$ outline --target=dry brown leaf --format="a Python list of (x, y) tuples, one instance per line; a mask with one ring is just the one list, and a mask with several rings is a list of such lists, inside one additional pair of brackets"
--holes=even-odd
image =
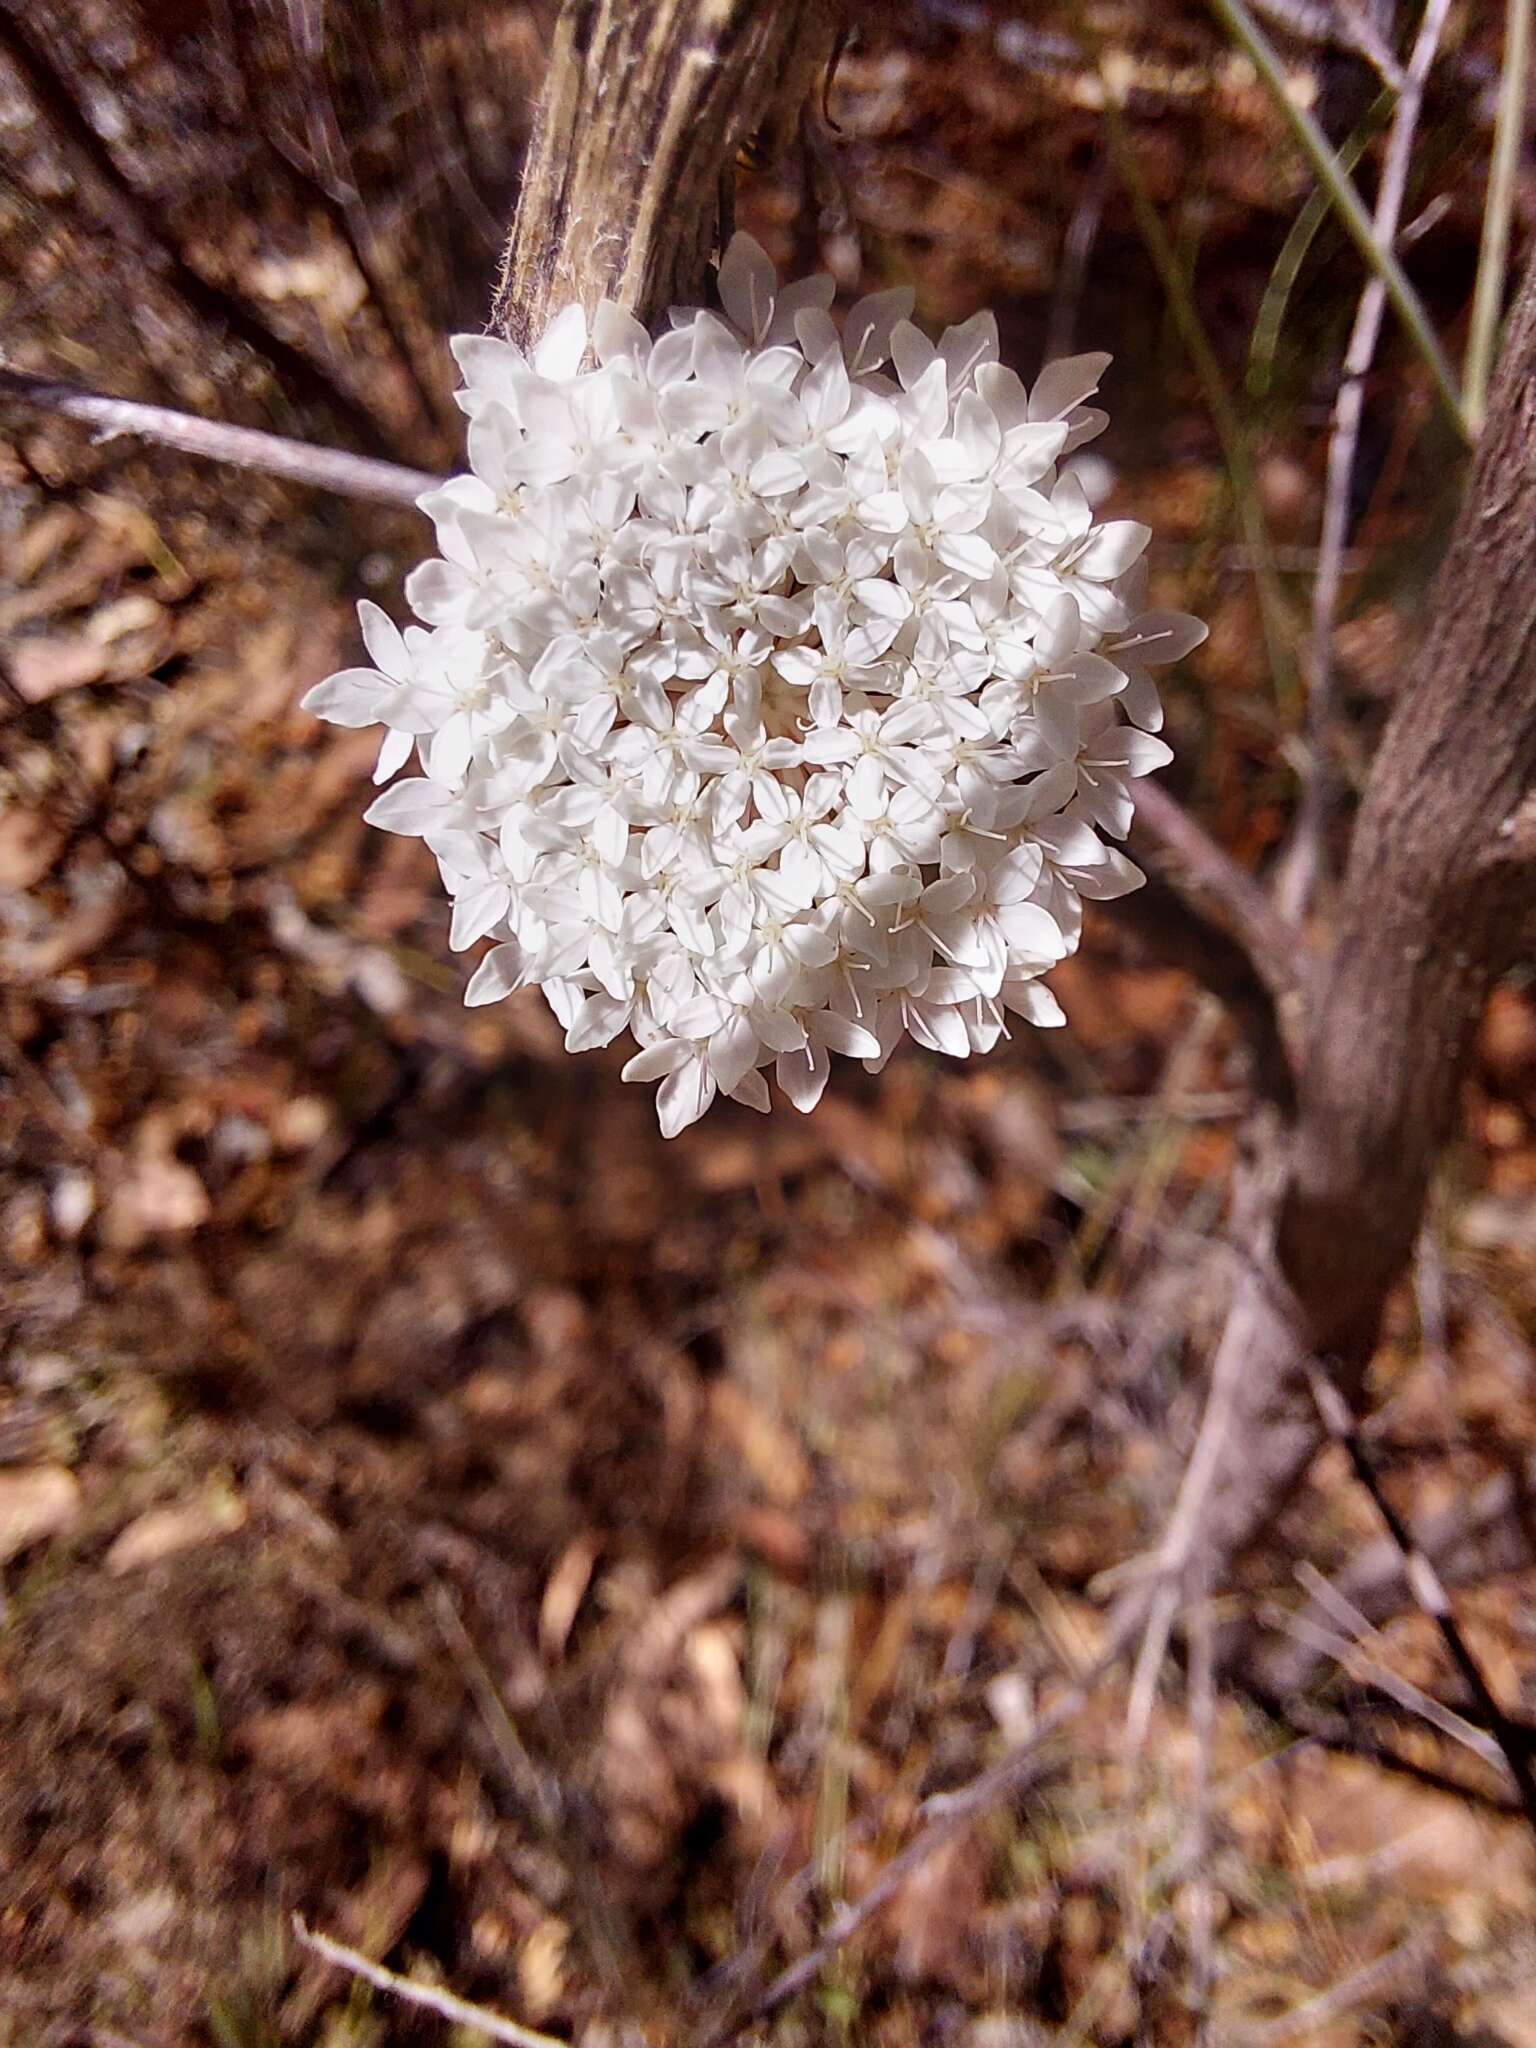
[(77, 1525), (81, 1514), (80, 1488), (73, 1474), (63, 1466), (51, 1465), (0, 1472), (0, 1564), (44, 1538), (67, 1533)]
[(106, 647), (87, 638), (56, 635), (34, 635), (15, 642), (9, 653), (11, 679), (19, 695), (29, 704), (39, 704), (69, 690), (99, 681), (106, 673), (110, 659)]
[(64, 841), (63, 831), (36, 812), (13, 806), (0, 812), (0, 888), (28, 890), (49, 870)]
[(573, 1539), (557, 1562), (546, 1584), (540, 1606), (539, 1625), (540, 1648), (547, 1661), (555, 1662), (562, 1656), (578, 1611), (588, 1588), (600, 1548), (598, 1540), (589, 1533)]
[(755, 1484), (775, 1506), (788, 1507), (803, 1499), (812, 1483), (809, 1462), (792, 1432), (756, 1402), (739, 1382), (720, 1377), (709, 1388), (710, 1417), (714, 1427), (738, 1453)]
[(119, 1533), (106, 1554), (105, 1568), (110, 1575), (119, 1576), (148, 1567), (168, 1557), (239, 1529), (247, 1519), (247, 1508), (240, 1496), (220, 1487), (188, 1501), (153, 1508), (138, 1516)]
[(118, 1249), (133, 1249), (155, 1235), (181, 1235), (197, 1229), (211, 1214), (211, 1202), (196, 1171), (166, 1152), (143, 1151), (130, 1162), (125, 1175), (112, 1190), (102, 1221), (103, 1240)]

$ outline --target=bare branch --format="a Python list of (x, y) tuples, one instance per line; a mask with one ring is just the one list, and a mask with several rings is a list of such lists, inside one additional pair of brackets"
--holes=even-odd
[(1141, 836), (1155, 842), (1164, 857), (1157, 864), (1170, 881), (1200, 902), (1215, 904), (1226, 916), (1259, 974), (1273, 993), (1282, 996), (1306, 987), (1311, 967), (1307, 943), (1295, 925), (1277, 911), (1258, 882), (1245, 872), (1166, 790), (1149, 779), (1138, 787), (1136, 817)]
[(443, 481), (440, 477), (377, 458), (306, 444), (278, 435), (95, 392), (60, 381), (17, 371), (0, 364), (0, 401), (11, 400), (29, 408), (76, 420), (94, 429), (98, 442), (127, 435), (214, 461), (261, 472), (339, 495), (399, 505), (413, 504), (420, 495)]
[(77, 100), (59, 60), (55, 40), (44, 34), (38, 9), (20, 0), (0, 0), (0, 45), (73, 158), (85, 166), (121, 232), (163, 262), (166, 283), (195, 315), (230, 334), (267, 360), (289, 397), (323, 405), (350, 428), (362, 447), (385, 457), (391, 443), (387, 426), (347, 384), (334, 364), (312, 357), (271, 323), (266, 311), (240, 291), (203, 272), (172, 233), (148, 197), (130, 179)]
[(1276, 2043), (1317, 2038), (1328, 2024), (1383, 1993), (1419, 1976), (1433, 1952), (1433, 1938), (1422, 1930), (1382, 1956), (1370, 1962), (1293, 2011), (1243, 2030), (1236, 2038), (1236, 2048), (1276, 2048)]
[(1356, 6), (1322, 4), (1322, 0), (1254, 0), (1255, 10), (1297, 38), (1314, 44), (1350, 48), (1366, 59), (1393, 90), (1402, 90), (1403, 72), (1392, 51), (1363, 10)]
[(975, 1778), (955, 1793), (928, 1802), (926, 1822), (904, 1849), (894, 1856), (862, 1896), (842, 1907), (822, 1936), (806, 1954), (780, 1972), (743, 2013), (711, 2035), (706, 2048), (720, 2048), (749, 2025), (771, 2016), (814, 1982), (830, 1961), (891, 1902), (904, 1884), (940, 1850), (990, 1812), (1021, 1796), (1049, 1774), (1040, 1750), (1081, 1712), (1098, 1683), (1119, 1661), (1131, 1633), (1128, 1627), (1118, 1635), (1039, 1723), (1027, 1740), (1015, 1746), (998, 1764)]

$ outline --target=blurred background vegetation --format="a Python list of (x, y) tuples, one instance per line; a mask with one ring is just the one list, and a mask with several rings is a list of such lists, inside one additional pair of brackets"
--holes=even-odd
[[(1212, 1249), (1251, 1079), (1223, 1010), (1116, 920), (1055, 979), (1071, 1027), (964, 1068), (913, 1052), (876, 1079), (845, 1068), (814, 1116), (757, 1122), (727, 1106), (668, 1148), (615, 1054), (569, 1059), (537, 997), (467, 1014), (430, 857), (359, 822), (372, 741), (314, 728), (296, 700), (354, 652), (356, 598), (390, 602), (425, 540), (416, 514), (333, 499), (0, 406), (0, 1135), (0, 1572), (0, 2042), (39, 2048), (440, 2041), (444, 2024), (380, 2001), (290, 1941), (289, 1915), (590, 2048), (700, 2038), (709, 2012), (799, 1952), (905, 1839), (918, 1804), (983, 1768), (1093, 1658), (1108, 1574), (1153, 1540), (1181, 1471), (1230, 1275)], [(804, 136), (739, 168), (737, 214), (791, 270), (831, 267), (844, 294), (909, 281), (930, 324), (996, 307), (1007, 361), (1112, 348), (1093, 486), (1154, 526), (1154, 589), (1212, 629), (1168, 689), (1173, 786), (1245, 868), (1275, 854), (1295, 812), (1330, 416), (1366, 270), (1255, 72), (1201, 5), (908, 0), (862, 11)], [(1123, 1694), (1106, 1688), (1028, 1796), (943, 1852), (768, 2034), (780, 2042), (1536, 2044), (1536, 1863), (1425, 1621), (1391, 1606), (1297, 1644), (1298, 1573), (1359, 1568), (1377, 1528), (1330, 1453), (1221, 1619), (1236, 1645), (1204, 1692), (1171, 1664), (1141, 1756), (1126, 1759)], [(486, 0), (0, 0), (0, 347), (13, 367), (436, 469), (458, 458), (447, 333), (482, 324), (553, 20), (551, 6)], [(1520, 1499), (1536, 1440), (1536, 1005), (1514, 985), (1487, 1015), (1461, 1142), (1376, 1368), (1373, 1451), (1404, 1504)], [(1339, 780), (1357, 784), (1407, 661), (1464, 467), (1425, 363), (1390, 313), (1367, 373), (1332, 652)], [(1417, 122), (1400, 254), (1450, 358), (1466, 347), (1502, 73), (1503, 9), (1455, 0)], [(1279, 0), (1261, 10), (1291, 83), (1370, 196), (1418, 13), (1385, 0)], [(1470, 1563), (1463, 1618), (1505, 1701), (1536, 1711), (1536, 1609), (1516, 1510)], [(1536, 209), (1529, 149), (1516, 158), (1516, 250)]]

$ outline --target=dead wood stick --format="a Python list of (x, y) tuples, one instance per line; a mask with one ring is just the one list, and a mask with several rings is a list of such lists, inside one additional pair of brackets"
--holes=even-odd
[[(1488, 1581), (1536, 1565), (1536, 1458), (1528, 1458), (1489, 1478), (1475, 1490), (1436, 1515), (1416, 1520), (1410, 1529), (1415, 1547), (1432, 1560), (1441, 1584), (1449, 1588)], [(1223, 1652), (1224, 1662), (1256, 1671), (1266, 1690), (1282, 1700), (1310, 1692), (1328, 1663), (1302, 1639), (1260, 1642), (1256, 1631), (1245, 1628)], [(1399, 1546), (1386, 1537), (1362, 1550), (1329, 1584), (1332, 1593), (1360, 1610), (1369, 1622), (1380, 1624), (1406, 1605)], [(1300, 1629), (1316, 1617), (1320, 1604), (1315, 1598), (1291, 1617)]]
[(1050, 1763), (1042, 1751), (1079, 1716), (1099, 1683), (1119, 1662), (1130, 1640), (1130, 1629), (1122, 1629), (1043, 1717), (1033, 1732), (990, 1768), (950, 1794), (928, 1801), (924, 1823), (911, 1841), (886, 1864), (861, 1897), (842, 1906), (815, 1945), (779, 1973), (746, 2008), (708, 2037), (705, 2048), (722, 2048), (748, 2027), (774, 2014), (814, 1982), (830, 1961), (882, 1912), (909, 1879), (947, 1845), (991, 1813), (1023, 1795), (1050, 1774)]
[(87, 114), (62, 63), (57, 37), (46, 33), (40, 10), (28, 0), (0, 0), (0, 46), (67, 152), (85, 168), (120, 230), (163, 266), (164, 282), (193, 314), (216, 329), (223, 328), (269, 363), (288, 396), (324, 406), (348, 427), (361, 446), (386, 460), (391, 446), (388, 426), (347, 383), (336, 365), (312, 356), (272, 325), (264, 309), (246, 293), (199, 269), (145, 192), (132, 181)]
[(103, 394), (54, 379), (21, 372), (0, 364), (0, 402), (13, 401), (30, 409), (73, 419), (93, 428), (96, 440), (130, 436), (214, 461), (253, 470), (348, 497), (406, 506), (444, 479), (378, 458), (308, 444), (264, 431), (211, 420), (177, 410)]
[(1403, 1577), (1416, 1605), (1435, 1625), (1467, 1689), (1482, 1726), (1492, 1738), (1514, 1782), (1530, 1825), (1536, 1832), (1536, 1770), (1532, 1766), (1530, 1732), (1512, 1721), (1497, 1699), (1480, 1664), (1462, 1632), (1439, 1574), (1382, 1488), (1355, 1423), (1350, 1405), (1315, 1363), (1307, 1361), (1307, 1380), (1321, 1421), (1329, 1437), (1344, 1449), (1357, 1480), (1366, 1489), (1399, 1555)]
[(1317, 2039), (1327, 2025), (1371, 1999), (1420, 1975), (1433, 1952), (1432, 1936), (1420, 1930), (1382, 1956), (1371, 1961), (1294, 2010), (1245, 2029), (1236, 2035), (1233, 2048), (1276, 2048), (1276, 2044), (1294, 2040)]

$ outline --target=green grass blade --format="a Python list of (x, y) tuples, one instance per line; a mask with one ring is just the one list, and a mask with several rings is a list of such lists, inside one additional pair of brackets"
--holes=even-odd
[(1532, 0), (1508, 0), (1502, 78), (1465, 366), (1465, 405), (1474, 432), (1481, 427), (1497, 348), (1526, 101), (1531, 49)]
[[(1463, 440), (1470, 442), (1474, 434), (1454, 376), (1418, 296), (1391, 247), (1379, 238), (1352, 182), (1312, 115), (1291, 97), (1279, 58), (1241, 0), (1209, 0), (1210, 9), (1252, 62), (1260, 80), (1290, 128), (1346, 228), (1371, 269), (1379, 277), (1395, 312), (1429, 371), (1437, 394)], [(1512, 7), (1529, 6), (1531, 0), (1511, 0)]]
[[(1321, 187), (1314, 187), (1299, 211), (1274, 264), (1253, 326), (1245, 384), (1251, 396), (1262, 398), (1270, 394), (1280, 334), (1294, 287), (1312, 244), (1331, 210), (1329, 197)], [(1351, 173), (1390, 107), (1390, 98), (1383, 93), (1340, 149), (1339, 160), (1346, 174)]]

